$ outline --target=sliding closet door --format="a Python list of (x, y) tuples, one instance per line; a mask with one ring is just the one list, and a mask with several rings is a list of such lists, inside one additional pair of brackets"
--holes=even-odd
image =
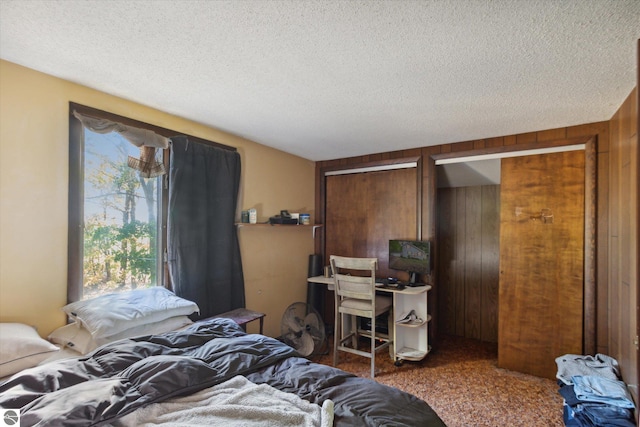
[(418, 180), (416, 167), (402, 169), (328, 176), (326, 178), (326, 197), (325, 224), (326, 234), (325, 253), (327, 260), (330, 255), (336, 255), (356, 257), (377, 257), (379, 262), (378, 277), (395, 276), (402, 273), (388, 269), (388, 240), (396, 238), (416, 239), (417, 237)]
[(567, 353), (581, 354), (583, 350), (584, 223), (585, 189), (585, 155), (582, 150), (542, 155), (502, 159), (501, 193), (498, 366), (543, 377), (554, 378), (556, 373), (555, 358)]

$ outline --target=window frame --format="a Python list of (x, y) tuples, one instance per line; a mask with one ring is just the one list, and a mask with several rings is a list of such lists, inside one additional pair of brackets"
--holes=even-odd
[[(237, 152), (237, 148), (189, 135), (185, 135), (175, 131), (73, 102), (69, 102), (69, 157), (68, 210), (68, 259), (67, 300), (68, 304), (82, 299), (83, 291), (83, 268), (84, 236), (84, 128), (80, 121), (72, 115), (74, 111), (84, 115), (105, 119), (131, 126), (152, 131), (164, 137), (186, 136), (191, 140), (230, 150)], [(167, 239), (168, 193), (168, 178), (170, 149), (165, 149), (163, 157), (167, 174), (162, 177), (162, 201), (161, 212), (162, 220), (159, 232), (161, 241), (161, 268), (162, 274), (158, 274), (159, 281), (158, 285), (171, 289), (166, 257)]]

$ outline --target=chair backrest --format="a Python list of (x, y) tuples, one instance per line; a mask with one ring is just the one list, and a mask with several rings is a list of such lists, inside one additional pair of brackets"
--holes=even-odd
[(377, 258), (354, 258), (331, 255), (330, 262), (334, 279), (336, 295), (345, 298), (352, 298), (364, 300), (375, 300), (375, 272), (377, 268)]

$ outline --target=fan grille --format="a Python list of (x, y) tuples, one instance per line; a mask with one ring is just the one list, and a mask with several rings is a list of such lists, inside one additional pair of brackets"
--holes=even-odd
[(298, 302), (290, 305), (284, 312), (281, 325), (281, 340), (297, 350), (300, 355), (305, 357), (320, 354), (325, 345), (326, 337), (324, 323), (319, 313), (309, 304)]

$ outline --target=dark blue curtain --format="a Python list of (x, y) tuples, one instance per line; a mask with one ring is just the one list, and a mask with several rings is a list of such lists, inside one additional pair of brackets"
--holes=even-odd
[(244, 283), (237, 229), (234, 224), (240, 178), (241, 165), (239, 153), (192, 141), (185, 137), (172, 137), (169, 178), (168, 234), (168, 259), (169, 273), (173, 290), (178, 296), (196, 302), (201, 309), (200, 318), (213, 316), (245, 305)]

